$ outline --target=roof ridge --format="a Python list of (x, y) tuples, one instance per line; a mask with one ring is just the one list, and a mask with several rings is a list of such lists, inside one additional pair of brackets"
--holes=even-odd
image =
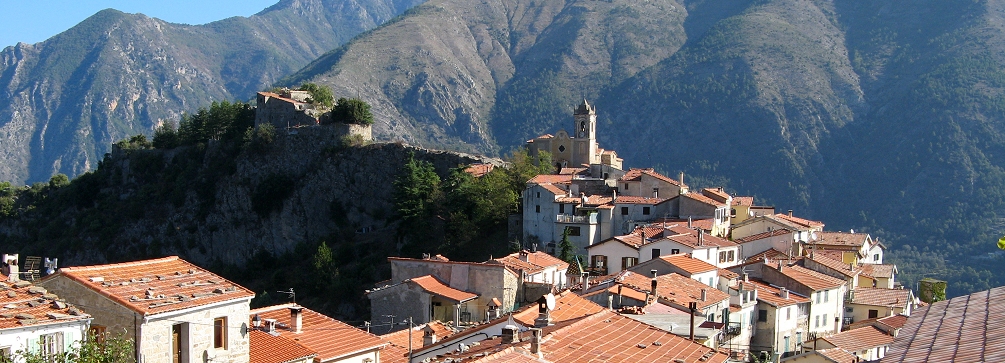
[(133, 261), (117, 263), (96, 265), (76, 266), (59, 268), (59, 272), (99, 271), (112, 268), (117, 268), (135, 266), (149, 265), (149, 264), (179, 260), (200, 268), (202, 268), (185, 260), (181, 260), (179, 256), (175, 255), (165, 257), (145, 260)]

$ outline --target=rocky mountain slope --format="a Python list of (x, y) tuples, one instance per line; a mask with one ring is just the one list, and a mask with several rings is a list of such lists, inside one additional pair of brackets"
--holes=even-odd
[[(1002, 1), (907, 1), (862, 3), (819, 0), (774, 0), (723, 3), (700, 0), (662, 1), (549, 1), (509, 0), (497, 3), (432, 0), (417, 7), (397, 21), (378, 28), (325, 55), (283, 82), (309, 81), (329, 84), (340, 94), (356, 94), (373, 102), (377, 115), (376, 136), (456, 149), (504, 152), (539, 134), (568, 126), (571, 109), (585, 97), (596, 101), (602, 124), (599, 135), (603, 147), (617, 150), (631, 166), (655, 166), (671, 174), (683, 169), (697, 183), (715, 183), (807, 217), (826, 221), (830, 230), (867, 230), (886, 240), (903, 271), (916, 271), (904, 281), (909, 284), (922, 273), (948, 278), (952, 295), (1005, 283), (988, 272), (1004, 259), (992, 246), (1005, 225), (999, 211), (1005, 209), (1005, 180), (1000, 155), (1005, 151), (1002, 40)], [(971, 260), (967, 269), (950, 267)]]
[(422, 0), (285, 0), (249, 18), (237, 17), (197, 26), (173, 24), (138, 14), (126, 14), (111, 9), (100, 12), (61, 34), (38, 44), (19, 44), (0, 50), (0, 161), (0, 180), (22, 183), (46, 180), (56, 172), (73, 176), (94, 168), (112, 142), (139, 133), (150, 133), (161, 120), (177, 120), (180, 115), (219, 100), (243, 100), (251, 98), (253, 94), (362, 32), (381, 24), (417, 4)]

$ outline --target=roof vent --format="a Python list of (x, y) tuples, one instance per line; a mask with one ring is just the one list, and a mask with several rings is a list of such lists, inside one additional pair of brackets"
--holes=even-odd
[(783, 287), (782, 286), (779, 290), (779, 296), (783, 299), (788, 299), (789, 297), (789, 293), (787, 289)]

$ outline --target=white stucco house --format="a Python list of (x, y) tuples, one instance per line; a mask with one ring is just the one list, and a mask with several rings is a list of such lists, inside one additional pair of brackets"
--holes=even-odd
[[(34, 354), (51, 355), (69, 352), (87, 336), (92, 317), (76, 307), (58, 301), (59, 297), (38, 286), (25, 281), (9, 281), (6, 276), (0, 276), (0, 314), (0, 357), (9, 358), (16, 356), (18, 352)], [(22, 361), (18, 358), (15, 362)]]

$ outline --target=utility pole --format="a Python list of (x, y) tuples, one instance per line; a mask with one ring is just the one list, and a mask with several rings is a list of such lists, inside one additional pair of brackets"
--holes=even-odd
[(412, 345), (413, 321), (411, 315), (408, 318), (409, 329), (408, 340), (409, 341), (408, 346), (408, 362), (411, 363), (413, 350)]
[(689, 337), (691, 341), (695, 341), (695, 330), (694, 325), (695, 315), (697, 308), (697, 302), (689, 302), (690, 318), (690, 332)]

